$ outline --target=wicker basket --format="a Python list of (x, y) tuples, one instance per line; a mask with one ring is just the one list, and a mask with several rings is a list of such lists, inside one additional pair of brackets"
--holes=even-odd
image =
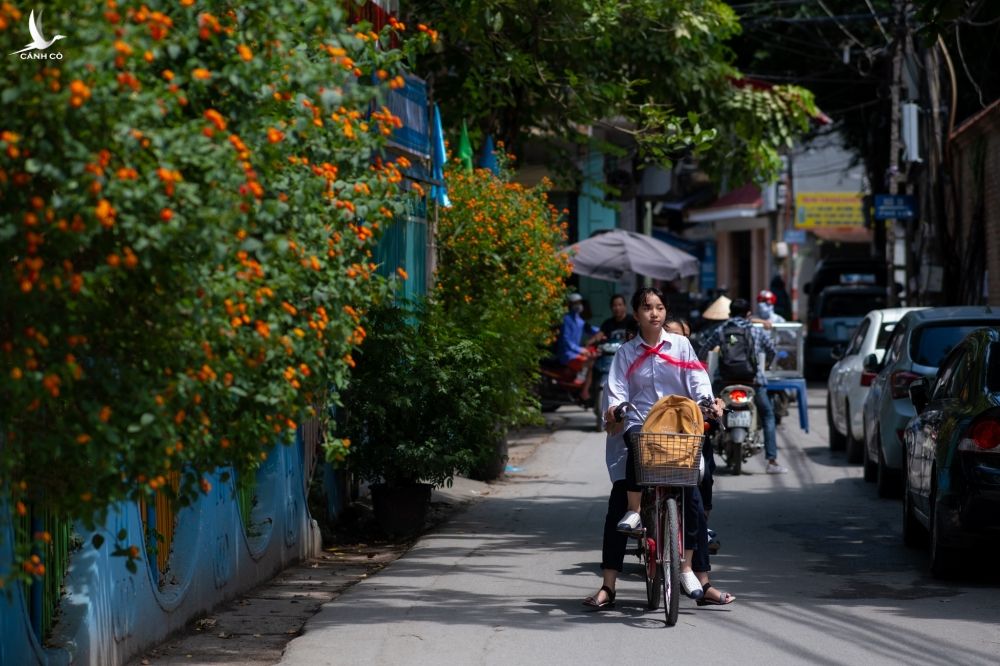
[(704, 436), (692, 434), (640, 432), (634, 439), (634, 454), (636, 481), (639, 485), (654, 486), (693, 486), (699, 483), (699, 463)]

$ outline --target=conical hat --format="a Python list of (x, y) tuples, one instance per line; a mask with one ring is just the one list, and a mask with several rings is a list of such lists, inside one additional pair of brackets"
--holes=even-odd
[(713, 302), (705, 311), (702, 315), (703, 319), (720, 321), (729, 319), (730, 315), (729, 312), (732, 301), (727, 297), (722, 295)]

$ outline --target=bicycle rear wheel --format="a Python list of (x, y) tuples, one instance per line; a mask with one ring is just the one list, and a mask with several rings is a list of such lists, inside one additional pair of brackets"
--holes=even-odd
[(662, 555), (663, 560), (662, 573), (664, 596), (664, 609), (667, 626), (674, 626), (678, 619), (681, 590), (680, 583), (680, 562), (681, 558), (680, 543), (680, 527), (677, 500), (670, 496), (665, 503), (662, 532), (663, 536)]

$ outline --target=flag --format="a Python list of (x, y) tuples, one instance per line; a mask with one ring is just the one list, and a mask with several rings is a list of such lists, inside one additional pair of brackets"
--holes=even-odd
[(457, 155), (462, 163), (464, 169), (471, 172), (473, 169), (473, 152), (469, 138), (466, 124), (463, 120)]
[(495, 175), (499, 176), (499, 165), (495, 153), (494, 143), (491, 135), (487, 135), (483, 148), (479, 163), (480, 168), (488, 169)]
[(444, 168), (447, 158), (439, 107), (435, 102), (433, 109), (433, 121), (431, 131), (431, 165), (432, 171), (431, 175), (435, 183), (431, 188), (431, 198), (443, 207), (450, 207), (451, 203), (448, 197), (447, 188), (444, 177)]

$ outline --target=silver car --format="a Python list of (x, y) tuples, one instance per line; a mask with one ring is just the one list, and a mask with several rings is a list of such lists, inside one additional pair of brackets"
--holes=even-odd
[(880, 362), (875, 354), (869, 354), (862, 365), (866, 371), (876, 373), (863, 407), (865, 452), (864, 457), (864, 476), (866, 481), (876, 481), (879, 497), (897, 497), (902, 489), (903, 437), (906, 425), (916, 413), (907, 393), (910, 383), (920, 377), (934, 376), (943, 358), (971, 332), (984, 326), (1000, 326), (1000, 310), (992, 310), (987, 306), (960, 306), (924, 309), (907, 313), (900, 319), (887, 342), (885, 358)]
[(890, 308), (870, 311), (855, 330), (845, 348), (839, 345), (833, 349), (833, 357), (837, 362), (830, 371), (828, 381), (827, 418), (829, 433), (829, 444), (832, 451), (846, 448), (847, 462), (856, 463), (862, 462), (864, 442), (863, 435), (863, 405), (876, 374), (863, 370), (863, 361), (870, 354), (874, 354), (879, 361), (883, 359), (886, 343), (896, 324), (904, 314), (919, 308)]

